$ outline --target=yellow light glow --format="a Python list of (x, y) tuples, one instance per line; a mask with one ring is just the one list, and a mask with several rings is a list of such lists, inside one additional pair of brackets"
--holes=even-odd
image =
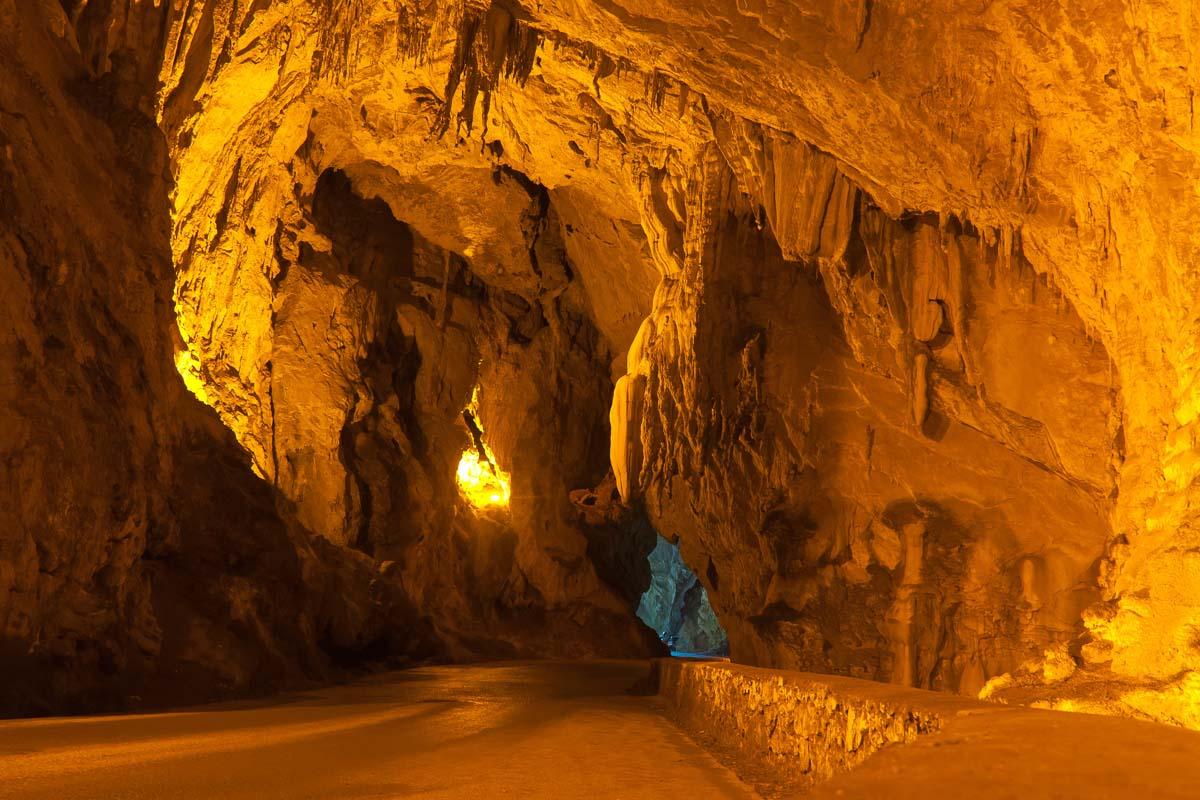
[(457, 469), (457, 481), (461, 491), (470, 504), (477, 508), (506, 507), (510, 499), (510, 475), (499, 468), (495, 455), (482, 437), (479, 408), (479, 386), (473, 389), (471, 398), (464, 412), (475, 432), (474, 443), (464, 450)]
[(495, 465), (495, 458), (485, 444), (484, 449), (490, 464), (483, 461), (473, 446), (465, 450), (459, 463), (457, 471), (457, 482), (466, 499), (475, 507), (482, 508), (508, 505), (510, 497), (509, 475)]
[(191, 352), (185, 349), (175, 353), (175, 367), (182, 378), (188, 390), (203, 403), (210, 405), (204, 385), (203, 380), (200, 375), (199, 362)]

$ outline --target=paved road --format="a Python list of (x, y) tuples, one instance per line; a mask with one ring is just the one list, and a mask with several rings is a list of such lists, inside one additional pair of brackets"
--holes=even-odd
[(633, 800), (644, 798), (754, 798), (750, 790), (658, 713), (654, 698), (627, 695), (625, 690), (648, 671), (646, 664), (635, 662), (537, 663), (428, 668), (388, 674), (357, 684), (252, 703), (227, 704), (161, 714), (47, 719), (0, 722), (0, 798), (128, 800), (182, 798), (340, 798), (408, 798), (490, 800), (494, 798), (562, 798)]

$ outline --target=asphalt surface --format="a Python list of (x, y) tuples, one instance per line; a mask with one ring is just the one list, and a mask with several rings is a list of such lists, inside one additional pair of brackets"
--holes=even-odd
[(534, 663), (424, 668), (382, 675), (360, 683), (255, 702), (214, 705), (180, 711), (140, 715), (38, 719), (0, 722), (0, 798), (71, 800), (98, 798), (117, 800), (184, 798), (411, 798), (489, 800), (493, 798), (614, 798), (752, 798), (757, 796), (663, 716), (654, 697), (630, 695), (626, 690), (649, 671), (645, 662), (540, 662)]

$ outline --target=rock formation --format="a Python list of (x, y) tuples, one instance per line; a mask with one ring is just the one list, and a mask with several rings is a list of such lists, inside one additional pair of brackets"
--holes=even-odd
[[(1196, 225), (1192, 47), (1200, 32), (1187, 4), (1065, 6), (1053, 3), (891, 5), (810, 0), (599, 1), (361, 0), (0, 1), (0, 225), (9, 325), (3, 343), (7, 523), (0, 535), (0, 601), (7, 658), (44, 683), (46, 703), (94, 690), (127, 695), (174, 670), (197, 670), (216, 691), (241, 690), (372, 658), (650, 652), (654, 637), (633, 618), (655, 532), (678, 542), (728, 634), (734, 660), (1199, 723), (1200, 599), (1192, 491), (1198, 400)], [(512, 480), (508, 506), (473, 510), (454, 483), (464, 451)]]
[(704, 655), (726, 655), (728, 650), (727, 637), (709, 603), (706, 592), (696, 576), (683, 561), (676, 546), (660, 536), (648, 558), (651, 571), (651, 583), (642, 596), (637, 611), (638, 616), (675, 652)]

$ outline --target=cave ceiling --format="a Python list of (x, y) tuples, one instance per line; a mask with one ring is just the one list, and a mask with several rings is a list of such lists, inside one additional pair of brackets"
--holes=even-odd
[[(737, 660), (976, 694), (1032, 692), (1053, 702), (1199, 725), (1193, 693), (1200, 664), (1200, 539), (1191, 514), (1200, 387), (1196, 307), (1200, 212), (1192, 69), (1199, 24), (1188, 3), (739, 0), (530, 0), (63, 2), (28, 11), (0, 2), (0, 20), (34, 27), (59, 59), (119, 99), (157, 126), (141, 145), (104, 140), (104, 150), (161, 167), (155, 251), (169, 260), (172, 322), (144, 323), (171, 330), (170, 355), (192, 394), (217, 413), (287, 522), (356, 565), (394, 578), (397, 602), (450, 657), (557, 653), (590, 639), (595, 652), (654, 649), (632, 616), (656, 532), (674, 542), (704, 588)], [(460, 491), (463, 474), (483, 478), (503, 509), (472, 510)], [(355, 624), (330, 624), (341, 650), (363, 645)]]

